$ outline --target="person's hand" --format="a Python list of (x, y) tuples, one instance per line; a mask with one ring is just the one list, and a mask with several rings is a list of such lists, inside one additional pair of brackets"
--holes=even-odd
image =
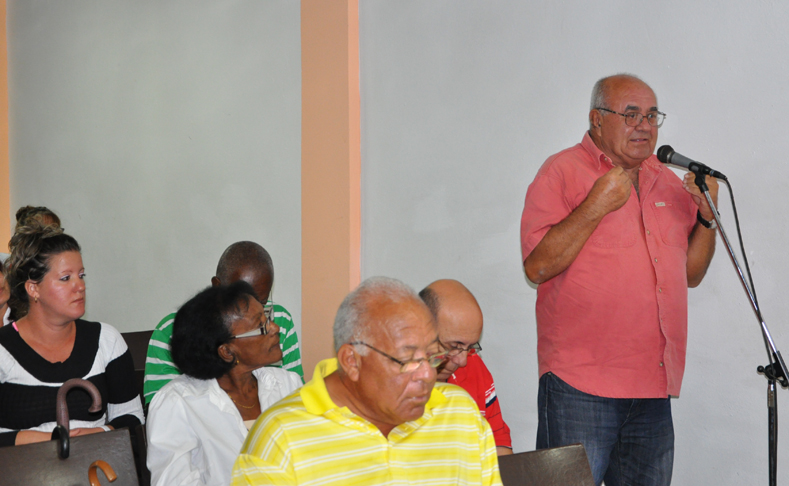
[(15, 445), (20, 445), (43, 442), (51, 440), (52, 433), (48, 432), (35, 431), (31, 430), (23, 430), (18, 432), (16, 436)]
[(620, 208), (628, 201), (632, 187), (632, 181), (623, 168), (617, 166), (613, 168), (596, 180), (587, 198), (600, 217), (605, 215)]
[[(695, 203), (698, 207), (701, 215), (705, 220), (710, 221), (714, 220), (713, 212), (708, 203), (705, 197), (695, 183), (696, 173), (689, 172), (685, 174), (683, 181), (683, 187), (692, 197)], [(717, 206), (717, 199), (719, 186), (716, 178), (706, 175), (705, 180), (713, 203)]]
[(71, 438), (72, 437), (97, 433), (105, 432), (104, 428), (98, 427), (94, 428), (79, 428), (71, 429), (69, 434)]

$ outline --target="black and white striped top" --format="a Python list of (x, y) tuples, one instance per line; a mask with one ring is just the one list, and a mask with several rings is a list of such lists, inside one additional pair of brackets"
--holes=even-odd
[(51, 363), (35, 352), (20, 336), (14, 325), (4, 326), (0, 331), (0, 446), (14, 445), (17, 432), (21, 430), (52, 431), (56, 425), (56, 397), (59, 387), (67, 380), (73, 378), (83, 378), (95, 384), (102, 396), (102, 411), (95, 413), (87, 412), (91, 402), (89, 394), (80, 388), (72, 389), (67, 396), (71, 428), (111, 425), (116, 428), (135, 425), (145, 420), (135, 383), (132, 358), (120, 333), (110, 325), (77, 319), (74, 346), (70, 357), (63, 362)]

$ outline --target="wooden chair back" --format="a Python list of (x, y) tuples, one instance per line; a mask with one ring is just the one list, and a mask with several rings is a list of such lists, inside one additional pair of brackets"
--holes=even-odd
[[(134, 366), (135, 380), (135, 385), (138, 391), (143, 407), (144, 411), (147, 417), (147, 407), (143, 395), (144, 387), (145, 365), (147, 354), (148, 346), (153, 330), (128, 332), (122, 334), (131, 354)], [(147, 467), (146, 461), (147, 457), (147, 443), (146, 430), (144, 425), (137, 425), (132, 431), (132, 440), (134, 447), (134, 455), (137, 462), (137, 470), (140, 480), (140, 486), (150, 486), (150, 473)]]
[(134, 429), (132, 436), (133, 443), (136, 444), (135, 455), (137, 462), (137, 470), (139, 478), (139, 482), (140, 486), (150, 486), (151, 482), (151, 475), (149, 470), (147, 467), (147, 439), (146, 426), (143, 424), (138, 424)]
[(580, 444), (526, 452), (505, 456), (499, 456), (499, 467), (503, 485), (508, 486), (595, 486), (594, 480), (584, 447)]
[(139, 391), (140, 397), (144, 406), (143, 391), (145, 369), (145, 365), (147, 354), (148, 344), (153, 331), (148, 329), (147, 331), (127, 332), (122, 335), (128, 347), (134, 363), (135, 385)]

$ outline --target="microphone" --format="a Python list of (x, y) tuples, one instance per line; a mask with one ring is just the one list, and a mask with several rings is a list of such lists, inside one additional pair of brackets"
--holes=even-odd
[(662, 145), (657, 152), (657, 157), (661, 163), (671, 164), (685, 168), (695, 173), (709, 175), (713, 177), (728, 181), (727, 177), (723, 174), (699, 162), (693, 160), (675, 152), (671, 146), (667, 145)]

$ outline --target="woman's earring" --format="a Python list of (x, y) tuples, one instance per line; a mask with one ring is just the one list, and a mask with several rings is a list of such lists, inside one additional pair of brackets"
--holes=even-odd
[(38, 297), (34, 297), (35, 304), (36, 303), (38, 303)]

